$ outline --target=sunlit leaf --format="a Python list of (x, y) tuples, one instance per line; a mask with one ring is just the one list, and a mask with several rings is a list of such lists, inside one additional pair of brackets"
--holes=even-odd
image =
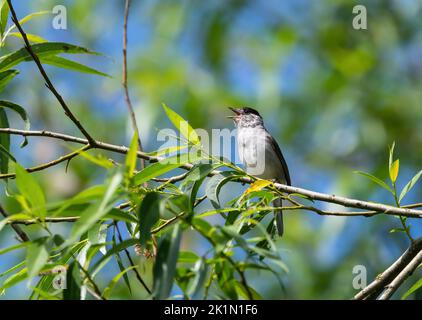
[(399, 158), (392, 163), (392, 164), (390, 168), (389, 175), (390, 173), (390, 178), (393, 183), (395, 183), (399, 172), (399, 163), (400, 165)]
[(272, 182), (267, 180), (258, 180), (254, 182), (253, 182), (248, 189), (246, 189), (243, 195), (245, 196), (252, 192), (260, 191), (262, 189), (270, 185), (272, 185)]
[(7, 1), (8, 0), (1, 0), (0, 5), (0, 39), (2, 38), (7, 26), (8, 17), (9, 13), (9, 7)]
[[(26, 33), (26, 35), (29, 41), (33, 43), (41, 43), (46, 42), (48, 41), (40, 36), (34, 34)], [(13, 33), (9, 33), (8, 36), (13, 36), (19, 38), (23, 38), (21, 34), (22, 33), (16, 32), (11, 32)]]
[(403, 300), (407, 298), (408, 296), (416, 291), (422, 287), (422, 278), (415, 283), (415, 284), (411, 286), (407, 292), (403, 295), (401, 299)]
[(198, 146), (201, 144), (200, 139), (196, 132), (189, 124), (186, 120), (185, 120), (178, 114), (163, 103), (162, 105), (168, 117), (175, 127), (178, 129), (182, 136), (183, 136), (191, 143)]
[(129, 150), (126, 156), (126, 160), (125, 163), (128, 176), (128, 177), (132, 177), (134, 173), (136, 166), (137, 157), (138, 145), (138, 134), (135, 129), (135, 132), (131, 142)]
[(416, 183), (418, 181), (422, 174), (422, 170), (420, 170), (406, 185), (403, 189), (399, 197), (399, 204), (401, 201), (405, 196), (412, 188)]
[(34, 177), (29, 173), (19, 164), (15, 162), (16, 180), (16, 184), (18, 189), (20, 193), (31, 205), (32, 213), (33, 215), (42, 219), (46, 216), (46, 206), (45, 197), (43, 191), (38, 183)]
[(90, 67), (86, 66), (82, 64), (62, 57), (53, 55), (51, 56), (45, 56), (40, 58), (41, 62), (49, 65), (78, 72), (89, 74), (100, 75), (98, 76), (111, 77), (107, 74), (99, 71)]
[(120, 279), (123, 276), (128, 272), (133, 269), (137, 267), (135, 266), (129, 266), (129, 267), (117, 274), (108, 285), (104, 290), (102, 296), (104, 297), (102, 298), (108, 299), (114, 287)]
[(380, 186), (384, 188), (390, 192), (391, 193), (393, 193), (392, 189), (383, 181), (380, 179), (368, 173), (360, 171), (355, 171), (353, 172), (364, 176), (368, 178)]

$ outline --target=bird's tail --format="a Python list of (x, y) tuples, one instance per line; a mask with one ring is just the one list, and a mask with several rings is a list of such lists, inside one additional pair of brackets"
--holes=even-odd
[[(277, 232), (280, 237), (283, 235), (284, 229), (283, 217), (282, 210), (274, 210), (275, 220), (275, 221)], [(273, 201), (273, 206), (276, 207), (282, 207), (282, 199), (280, 198), (278, 198)]]

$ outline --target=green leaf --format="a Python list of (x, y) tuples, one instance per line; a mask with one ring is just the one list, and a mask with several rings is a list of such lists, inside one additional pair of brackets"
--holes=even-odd
[(228, 182), (236, 177), (236, 176), (235, 172), (225, 171), (221, 172), (221, 173), (210, 178), (206, 186), (205, 192), (212, 205), (215, 209), (220, 209), (221, 207), (219, 200), (219, 194), (222, 187)]
[[(39, 36), (34, 34), (26, 33), (27, 38), (30, 42), (35, 43), (42, 43), (47, 42), (47, 40)], [(9, 33), (8, 36), (12, 36), (23, 39), (22, 34), (18, 32), (12, 32), (14, 33)]]
[(118, 208), (112, 208), (106, 215), (104, 218), (105, 219), (110, 219), (119, 221), (123, 221), (129, 223), (138, 223), (138, 219), (134, 216), (129, 213), (129, 212), (117, 209)]
[(173, 281), (175, 274), (178, 255), (180, 246), (181, 236), (181, 228), (179, 224), (176, 224), (172, 231), (172, 233), (163, 235), (160, 239), (156, 261), (153, 271), (154, 285), (154, 296), (158, 299), (165, 299), (169, 297), (173, 285)]
[(360, 171), (355, 171), (353, 172), (364, 176), (368, 178), (379, 185), (387, 190), (391, 193), (393, 193), (392, 189), (383, 181), (376, 177), (368, 173), (367, 173)]
[(34, 240), (28, 245), (26, 259), (26, 263), (28, 270), (28, 277), (31, 279), (36, 276), (37, 276), (47, 262), (49, 257), (49, 255), (46, 244), (49, 237), (43, 237), (36, 240)]
[(198, 146), (201, 144), (200, 139), (196, 132), (189, 124), (186, 120), (185, 120), (178, 114), (163, 103), (162, 105), (168, 117), (173, 124), (179, 131), (187, 140), (189, 142), (193, 144), (194, 145)]
[(203, 257), (201, 259), (197, 261), (193, 269), (195, 276), (190, 287), (189, 288), (188, 292), (189, 296), (193, 299), (197, 299), (201, 289), (203, 289), (206, 278), (208, 271), (208, 265)]
[(71, 232), (69, 239), (68, 238), (64, 245), (65, 246), (69, 245), (75, 241), (84, 233), (89, 230), (92, 226), (109, 212), (111, 208), (110, 204), (122, 180), (122, 174), (119, 170), (111, 179), (101, 201), (98, 202), (91, 205), (81, 214), (80, 218), (74, 225)]
[(97, 75), (111, 78), (108, 74), (104, 73), (92, 68), (71, 60), (58, 56), (46, 56), (48, 57), (43, 57), (41, 58), (41, 62), (49, 65), (78, 72)]
[(136, 268), (136, 266), (129, 266), (129, 267), (122, 271), (113, 278), (108, 285), (104, 290), (102, 296), (104, 297), (102, 298), (108, 299), (114, 287), (121, 277), (125, 275), (127, 272)]
[(23, 25), (35, 17), (42, 15), (49, 14), (51, 14), (51, 11), (43, 10), (45, 11), (41, 11), (33, 13), (32, 13), (26, 16), (20, 20), (19, 21), (20, 24)]
[(197, 161), (202, 158), (193, 153), (183, 153), (185, 154), (177, 155), (172, 157), (166, 158), (158, 162), (152, 164), (148, 166), (139, 172), (134, 176), (134, 181), (135, 185), (140, 185), (148, 181), (153, 178), (155, 178), (170, 171), (180, 167), (188, 163)]
[(200, 258), (196, 253), (189, 251), (181, 251), (178, 258), (178, 262), (181, 263), (196, 263)]
[(23, 242), (18, 244), (4, 249), (0, 249), (0, 255), (2, 255), (9, 252), (26, 247), (27, 245), (28, 247), (29, 242)]
[[(93, 52), (85, 48), (66, 43), (56, 42), (48, 42), (46, 43), (42, 43), (31, 45), (31, 47), (35, 54), (41, 59), (47, 56), (52, 56), (63, 53), (70, 54), (93, 54), (98, 55), (98, 53)], [(30, 61), (33, 59), (28, 52), (25, 47), (14, 52), (4, 56), (0, 57), (0, 71), (4, 71), (9, 69), (24, 61)]]
[(8, 17), (9, 13), (9, 8), (8, 4), (6, 0), (2, 0), (0, 6), (0, 39), (2, 39), (7, 26)]
[(420, 170), (406, 185), (403, 189), (400, 195), (399, 200), (399, 204), (401, 201), (405, 196), (412, 188), (416, 183), (418, 181), (422, 174), (422, 170)]
[(392, 163), (392, 164), (389, 171), (391, 181), (393, 182), (391, 183), (395, 183), (397, 179), (399, 171), (399, 163), (400, 165), (399, 158)]
[[(24, 122), (24, 130), (28, 131), (29, 129), (30, 131), (30, 124), (28, 116), (25, 109), (19, 105), (16, 104), (12, 102), (1, 100), (0, 101), (0, 108), (7, 108), (14, 111), (15, 112), (19, 115)], [(27, 140), (25, 136), (24, 139), (20, 146), (21, 148), (27, 145)]]
[(409, 289), (402, 297), (401, 299), (403, 300), (405, 299), (411, 294), (422, 287), (422, 278), (420, 279), (410, 288)]
[(132, 177), (134, 173), (136, 166), (137, 159), (138, 143), (138, 134), (135, 129), (135, 132), (131, 142), (129, 150), (127, 154), (125, 163), (128, 176), (128, 177)]
[(139, 209), (138, 214), (140, 220), (139, 224), (140, 238), (140, 242), (143, 247), (151, 237), (151, 229), (155, 224), (158, 220), (163, 209), (163, 203), (161, 200), (160, 194), (157, 192), (150, 192), (143, 199)]
[(0, 293), (5, 290), (24, 280), (28, 277), (28, 273), (27, 268), (25, 268), (21, 270), (7, 278), (3, 283), (0, 288)]
[[(4, 150), (4, 152), (0, 152), (0, 174), (4, 174), (8, 173), (9, 163), (9, 158), (11, 158), (7, 155), (10, 154), (10, 134), (0, 133), (0, 145), (2, 146), (2, 150)], [(8, 128), (9, 124), (6, 112), (2, 109), (0, 107), (0, 128)]]
[(43, 192), (41, 188), (33, 176), (26, 171), (20, 164), (16, 163), (15, 162), (16, 180), (16, 184), (18, 189), (21, 194), (31, 205), (33, 215), (42, 219), (46, 216), (46, 206), (45, 197)]
[(393, 162), (394, 152), (395, 146), (395, 142), (393, 142), (391, 146), (390, 148), (389, 146), (389, 170), (390, 172)]
[(68, 270), (66, 274), (66, 289), (63, 290), (63, 299), (66, 300), (80, 300), (81, 294), (81, 285), (82, 283), (80, 275), (79, 264), (76, 262), (72, 262), (70, 265)]
[(0, 92), (4, 91), (3, 90), (6, 86), (19, 72), (20, 71), (11, 69), (6, 71), (0, 72)]

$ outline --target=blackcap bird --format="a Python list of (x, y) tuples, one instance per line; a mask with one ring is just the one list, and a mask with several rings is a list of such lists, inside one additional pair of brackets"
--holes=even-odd
[[(278, 144), (264, 126), (263, 119), (257, 111), (248, 107), (243, 108), (229, 108), (234, 112), (235, 116), (229, 116), (234, 122), (237, 129), (237, 147), (240, 160), (244, 165), (247, 173), (262, 179), (270, 180), (284, 184), (291, 185), (291, 181), (287, 164), (285, 160)], [(278, 235), (282, 236), (284, 228), (283, 221), (282, 210), (274, 210), (275, 222)], [(275, 207), (282, 207), (282, 200), (279, 197), (272, 202)]]

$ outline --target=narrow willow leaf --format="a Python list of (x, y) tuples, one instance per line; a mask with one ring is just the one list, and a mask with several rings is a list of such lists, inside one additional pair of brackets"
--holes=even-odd
[[(4, 174), (8, 173), (9, 165), (9, 156), (6, 154), (10, 154), (10, 135), (6, 134), (1, 134), (0, 132), (0, 145), (2, 146), (2, 150), (4, 150), (4, 152), (0, 152), (0, 174)], [(2, 109), (0, 107), (0, 128), (8, 128), (9, 124), (6, 112)]]
[[(8, 101), (0, 100), (0, 108), (6, 108), (11, 110), (17, 113), (21, 118), (24, 122), (24, 130), (28, 131), (29, 129), (30, 131), (30, 125), (29, 118), (25, 109), (21, 106), (12, 102)], [(21, 144), (21, 148), (27, 145), (27, 140), (25, 136), (24, 139), (22, 143)]]
[(212, 205), (215, 209), (220, 209), (221, 207), (219, 200), (219, 194), (222, 187), (228, 182), (236, 177), (236, 173), (234, 172), (224, 171), (219, 174), (212, 177), (208, 180), (206, 187), (205, 192)]
[(179, 253), (178, 262), (181, 263), (196, 263), (200, 258), (196, 253), (189, 251), (182, 251)]
[(25, 261), (23, 261), (21, 262), (7, 270), (1, 273), (0, 274), (0, 278), (1, 278), (11, 273), (16, 271), (17, 270), (23, 268), (25, 265)]
[(82, 283), (80, 274), (79, 265), (77, 262), (72, 262), (70, 265), (68, 270), (66, 274), (66, 289), (63, 290), (63, 299), (66, 300), (80, 300), (81, 298), (81, 287)]
[(411, 286), (407, 292), (403, 295), (401, 299), (403, 300), (407, 298), (410, 294), (414, 293), (414, 292), (422, 287), (422, 278), (421, 277), (415, 284)]
[(151, 237), (151, 229), (159, 219), (162, 208), (163, 203), (161, 200), (161, 195), (157, 192), (149, 192), (144, 198), (139, 208), (138, 214), (140, 221), (139, 219), (140, 242), (143, 247)]
[(102, 295), (103, 297), (103, 298), (107, 299), (109, 298), (112, 291), (116, 284), (120, 279), (123, 276), (129, 271), (134, 269), (137, 267), (135, 266), (130, 266), (116, 275), (104, 290)]
[(91, 205), (81, 214), (80, 218), (74, 225), (71, 232), (70, 237), (65, 243), (64, 246), (70, 245), (80, 237), (84, 233), (89, 230), (92, 226), (109, 212), (111, 208), (111, 203), (118, 188), (122, 180), (122, 173), (119, 171), (112, 177), (104, 194), (102, 199), (98, 202)]
[(132, 177), (136, 168), (137, 157), (138, 145), (138, 134), (135, 129), (135, 132), (132, 139), (128, 153), (127, 152), (125, 163), (128, 176), (128, 177)]
[(173, 124), (179, 131), (187, 140), (189, 142), (193, 144), (198, 146), (201, 144), (200, 139), (196, 132), (189, 124), (186, 120), (185, 120), (178, 114), (163, 103), (162, 105), (168, 117)]
[[(43, 43), (48, 41), (40, 36), (34, 34), (26, 33), (26, 35), (29, 41), (33, 43)], [(9, 33), (8, 36), (13, 36), (19, 38), (23, 38), (21, 34), (22, 33), (16, 32), (11, 32), (13, 33)]]
[(19, 74), (19, 72), (20, 71), (11, 69), (6, 71), (0, 72), (0, 92), (3, 91), (3, 90), (6, 86), (15, 76)]
[(197, 161), (201, 159), (196, 153), (186, 153), (178, 155), (172, 157), (166, 158), (156, 163), (151, 164), (139, 172), (134, 176), (134, 181), (135, 185), (140, 185), (148, 181), (153, 178), (160, 176), (170, 171), (180, 167), (188, 163), (192, 163)]
[(355, 171), (353, 172), (364, 176), (368, 178), (374, 182), (387, 190), (391, 193), (393, 193), (392, 189), (383, 181), (376, 177), (368, 173), (360, 171)]
[[(86, 159), (92, 163), (98, 166), (108, 169), (110, 169), (114, 167), (113, 163), (109, 160), (103, 156), (101, 155), (94, 156), (92, 155), (88, 152), (84, 151), (80, 151), (79, 155)], [(76, 149), (72, 148), (72, 150), (77, 151)]]
[(41, 58), (41, 62), (53, 66), (78, 72), (89, 74), (100, 75), (98, 76), (110, 77), (108, 74), (104, 73), (92, 68), (71, 60), (58, 56), (47, 56)]
[(254, 289), (252, 287), (248, 286), (248, 290), (245, 288), (244, 284), (243, 284), (239, 282), (235, 282), (235, 287), (238, 294), (243, 298), (247, 300), (250, 299), (249, 296), (248, 291), (249, 291), (252, 295), (253, 300), (261, 300), (263, 299), (261, 295)]
[(390, 172), (393, 162), (394, 152), (395, 146), (395, 142), (393, 142), (391, 146), (390, 148), (389, 146), (389, 170)]
[(18, 244), (4, 249), (0, 249), (0, 255), (2, 255), (9, 252), (26, 247), (27, 245), (28, 247), (29, 242), (23, 242)]
[(195, 276), (190, 287), (188, 291), (189, 296), (193, 299), (197, 299), (199, 294), (204, 287), (204, 282), (205, 282), (208, 271), (208, 265), (203, 257), (201, 259), (197, 261), (193, 269)]
[(33, 241), (28, 245), (26, 259), (26, 263), (28, 270), (28, 277), (31, 279), (36, 276), (37, 276), (47, 262), (49, 257), (49, 255), (46, 244), (49, 237), (44, 237)]
[(422, 174), (422, 170), (420, 170), (406, 185), (403, 189), (400, 195), (399, 200), (399, 204), (401, 201), (405, 196), (412, 188), (416, 183), (418, 181)]
[(258, 180), (254, 182), (253, 182), (248, 189), (246, 189), (243, 195), (245, 196), (252, 192), (260, 191), (262, 189), (268, 186), (272, 185), (272, 182), (267, 180)]
[[(85, 48), (66, 43), (56, 42), (49, 42), (45, 43), (41, 43), (35, 44), (31, 46), (35, 54), (37, 54), (40, 59), (47, 56), (52, 56), (63, 53), (68, 54), (93, 54), (98, 55), (98, 53), (93, 52)], [(0, 71), (4, 71), (9, 69), (18, 64), (25, 61), (31, 61), (32, 58), (25, 47), (7, 55), (0, 57)]]
[(33, 215), (42, 219), (46, 216), (46, 202), (45, 197), (43, 191), (38, 183), (34, 177), (30, 174), (19, 164), (15, 162), (16, 180), (16, 184), (18, 189), (20, 193), (31, 205), (32, 213)]
[(173, 285), (173, 281), (175, 274), (178, 255), (180, 246), (181, 236), (181, 229), (178, 223), (173, 229), (171, 234), (166, 234), (160, 238), (156, 260), (153, 271), (154, 285), (154, 296), (158, 299), (165, 299), (169, 297)]
[(399, 171), (399, 163), (400, 165), (399, 158), (392, 163), (392, 164), (389, 171), (391, 181), (393, 182), (391, 183), (395, 183), (397, 179)]
[(138, 219), (134, 216), (129, 213), (129, 212), (117, 209), (118, 208), (112, 208), (106, 215), (104, 218), (105, 219), (110, 219), (119, 221), (123, 221), (129, 223), (138, 223)]
[(9, 13), (9, 8), (8, 4), (6, 0), (1, 0), (0, 5), (0, 39), (2, 39), (7, 26), (8, 17)]
[(5, 290), (11, 287), (24, 280), (28, 277), (28, 272), (27, 268), (25, 268), (21, 270), (7, 278), (2, 284), (0, 288), (0, 293)]

